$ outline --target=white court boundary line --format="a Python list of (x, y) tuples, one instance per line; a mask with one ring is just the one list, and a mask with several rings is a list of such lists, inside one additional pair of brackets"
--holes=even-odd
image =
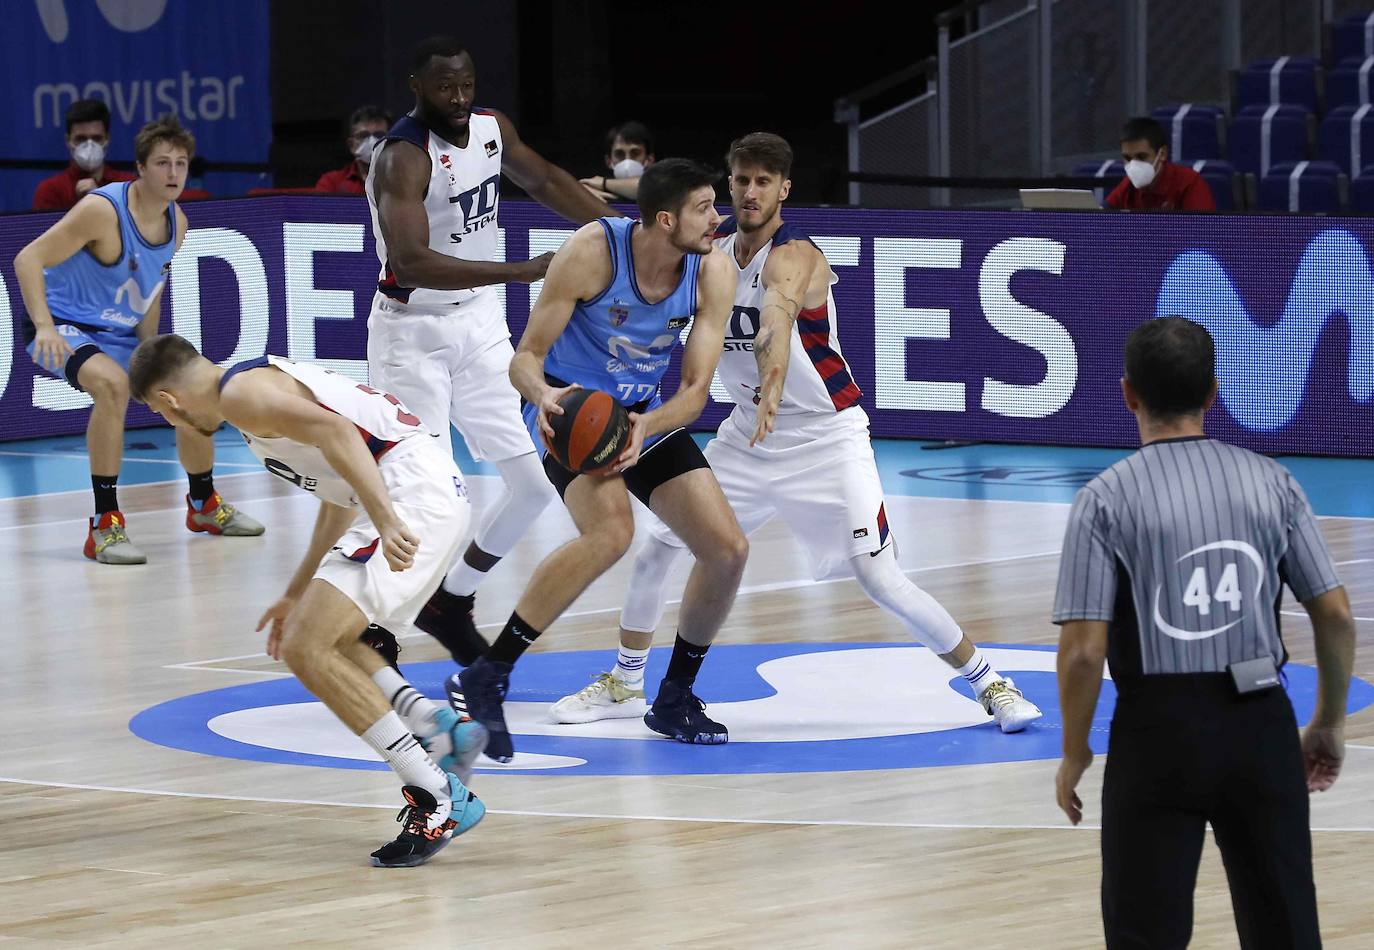
[[(165, 665), (162, 669), (185, 669), (212, 672), (242, 673), (286, 678), (292, 674), (273, 671), (245, 670), (222, 667), (210, 667), (205, 664), (263, 657), (263, 652), (223, 657)], [(904, 575), (1033, 559), (1060, 554), (1059, 549), (1051, 551), (919, 567), (903, 570)], [(854, 581), (853, 577), (840, 576), (817, 581), (809, 579), (772, 582), (739, 588), (737, 596)], [(569, 619), (620, 612), (622, 606), (614, 606), (563, 613), (559, 619)], [(397, 640), (429, 636), (422, 632), (414, 631), (397, 636)], [(500, 629), (504, 622), (477, 624), (478, 629)], [(681, 597), (665, 601), (666, 606), (681, 604)]]
[[(41, 452), (23, 452), (8, 450), (0, 450), (0, 456), (32, 458), (53, 458), (86, 462), (85, 454), (73, 453)], [(170, 459), (127, 456), (121, 456), (121, 464), (140, 463), (182, 465), (178, 459)], [(215, 468), (228, 467), (250, 469), (262, 469), (261, 465), (252, 463), (216, 462)]]
[[(90, 520), (85, 516), (74, 518), (14, 525), (0, 525), (0, 531), (21, 530), (78, 523), (85, 524)], [(184, 501), (181, 506), (142, 510), (132, 512), (136, 516), (172, 513), (180, 513), (186, 511)], [(274, 495), (234, 500), (233, 505), (238, 506), (245, 503), (250, 504), (275, 501), (287, 496)], [(222, 477), (234, 477), (234, 475), (245, 475), (253, 473), (229, 473)], [(182, 479), (173, 481), (157, 484), (174, 484), (181, 483)], [(90, 492), (89, 488), (81, 491)], [(222, 476), (215, 475), (217, 480)]]
[[(1099, 825), (1013, 823), (995, 824), (973, 823), (895, 822), (845, 820), (769, 819), (658, 815), (623, 815), (604, 813), (488, 809), (488, 814), (509, 816), (621, 821), (646, 821), (717, 824), (769, 825), (811, 827), (901, 828), (939, 830), (1028, 830), (1072, 831), (1101, 830)], [(184, 792), (111, 786), (50, 782), (0, 776), (0, 783), (38, 787), (220, 801), (396, 810), (394, 804), (361, 803)], [(1374, 833), (1374, 827), (1311, 827), (1311, 832), (1350, 833)]]
[[(89, 494), (92, 489), (88, 487), (74, 489), (44, 492), (26, 495), (17, 495), (0, 497), (0, 504), (10, 502), (31, 501), (35, 499), (64, 496), (74, 494)], [(120, 486), (121, 489), (130, 489), (142, 487), (156, 487), (180, 484), (184, 484), (184, 479), (169, 479), (147, 482), (134, 483)], [(214, 479), (242, 477), (257, 473), (249, 471), (242, 472), (227, 472), (220, 475), (217, 471)], [(66, 522), (32, 522), (24, 527), (40, 527), (47, 524), (58, 524)], [(266, 469), (259, 466), (260, 474), (271, 475)]]

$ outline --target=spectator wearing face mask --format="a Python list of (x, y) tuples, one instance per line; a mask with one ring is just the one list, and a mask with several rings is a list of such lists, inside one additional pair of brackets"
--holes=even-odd
[(75, 101), (67, 110), (65, 122), (67, 146), (71, 155), (71, 162), (65, 170), (40, 182), (34, 194), (33, 210), (68, 210), (93, 189), (114, 182), (135, 180), (135, 175), (110, 168), (105, 162), (109, 141), (111, 115), (107, 104), (100, 100), (89, 99)]
[(1171, 210), (1216, 211), (1213, 194), (1204, 179), (1190, 168), (1170, 162), (1166, 134), (1160, 123), (1149, 117), (1131, 118), (1124, 126), (1121, 135), (1121, 153), (1127, 177), (1106, 198), (1107, 207), (1120, 210)]
[(380, 144), (391, 124), (391, 118), (385, 111), (376, 106), (364, 105), (355, 110), (348, 119), (348, 133), (344, 143), (354, 158), (342, 168), (322, 174), (314, 187), (318, 191), (331, 193), (364, 195), (365, 183), (374, 149)]
[(633, 201), (637, 198), (639, 179), (645, 169), (655, 161), (653, 135), (647, 126), (637, 121), (629, 121), (608, 129), (605, 140), (605, 160), (606, 173), (582, 179), (582, 184), (604, 201)]

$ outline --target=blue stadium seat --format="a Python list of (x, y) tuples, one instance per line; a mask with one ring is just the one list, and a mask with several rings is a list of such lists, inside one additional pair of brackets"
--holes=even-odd
[(1164, 127), (1168, 137), (1171, 160), (1180, 162), (1223, 158), (1222, 137), (1224, 126), (1224, 113), (1219, 107), (1183, 103), (1182, 105), (1154, 109), (1150, 115)]
[(1359, 106), (1374, 101), (1371, 97), (1371, 77), (1374, 73), (1374, 57), (1344, 61), (1326, 74), (1326, 104), (1329, 111), (1344, 106)]
[(1221, 211), (1229, 211), (1235, 208), (1234, 180), (1235, 172), (1233, 167), (1229, 162), (1218, 160), (1201, 160), (1189, 163), (1193, 170), (1199, 173), (1207, 183), (1213, 194), (1217, 209)]
[(1352, 57), (1361, 60), (1374, 55), (1374, 13), (1364, 12), (1345, 16), (1334, 27), (1332, 37), (1332, 62), (1340, 63)]
[(1073, 168), (1073, 176), (1078, 177), (1095, 177), (1104, 179), (1106, 183), (1103, 188), (1094, 189), (1094, 193), (1099, 202), (1104, 202), (1106, 194), (1116, 186), (1125, 175), (1124, 163), (1117, 159), (1111, 159), (1098, 162), (1080, 163)]
[(1315, 59), (1295, 57), (1281, 57), (1275, 60), (1257, 60), (1244, 67), (1237, 76), (1236, 107), (1238, 112), (1250, 106), (1297, 105), (1315, 113), (1318, 107), (1316, 65)]
[(1358, 176), (1351, 180), (1350, 187), (1350, 211), (1365, 214), (1374, 214), (1374, 164), (1363, 167)]
[(1347, 175), (1357, 171), (1374, 159), (1374, 107), (1364, 106), (1346, 106), (1333, 110), (1321, 123), (1318, 138), (1319, 143), (1318, 154), (1321, 159), (1336, 163)]
[(1272, 165), (1282, 162), (1297, 162), (1307, 158), (1312, 114), (1297, 106), (1272, 105), (1248, 107), (1234, 118), (1228, 132), (1228, 151), (1230, 160), (1237, 171), (1263, 175)]
[(1342, 193), (1345, 189), (1344, 175), (1334, 163), (1317, 161), (1316, 162), (1281, 163), (1273, 166), (1259, 181), (1259, 207), (1264, 210), (1330, 214), (1342, 211)]

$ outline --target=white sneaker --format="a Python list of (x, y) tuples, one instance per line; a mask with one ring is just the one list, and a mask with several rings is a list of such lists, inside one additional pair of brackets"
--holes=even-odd
[(1003, 733), (1012, 733), (1024, 730), (1028, 724), (1042, 717), (1043, 713), (1034, 703), (1028, 701), (1010, 678), (1002, 678), (989, 685), (979, 696), (979, 701), (990, 716), (992, 716)]
[(584, 723), (607, 719), (642, 718), (647, 710), (645, 694), (642, 688), (629, 688), (610, 673), (602, 673), (588, 686), (576, 693), (565, 697), (551, 706), (551, 713), (556, 722), (567, 724)]

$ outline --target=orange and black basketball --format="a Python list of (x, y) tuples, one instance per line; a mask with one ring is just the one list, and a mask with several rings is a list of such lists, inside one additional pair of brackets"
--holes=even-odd
[(588, 474), (597, 474), (612, 464), (622, 451), (629, 438), (630, 422), (626, 410), (607, 392), (589, 389), (576, 389), (564, 395), (558, 402), (564, 414), (549, 414), (549, 421), (554, 433), (552, 439), (545, 437), (546, 446), (559, 463), (571, 471)]

